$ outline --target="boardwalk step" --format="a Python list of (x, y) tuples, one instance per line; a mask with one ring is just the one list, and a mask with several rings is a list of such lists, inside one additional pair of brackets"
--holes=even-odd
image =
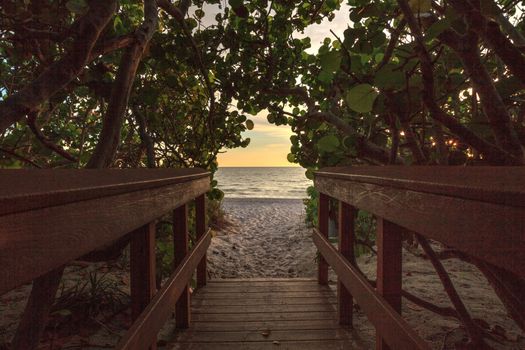
[(262, 349), (318, 350), (325, 349), (364, 349), (370, 347), (358, 343), (349, 328), (342, 327), (337, 323), (336, 300), (334, 293), (329, 287), (319, 285), (315, 280), (303, 279), (259, 279), (255, 280), (230, 280), (210, 281), (207, 286), (196, 292), (192, 297), (192, 324), (189, 329), (176, 331), (171, 349), (249, 350)]

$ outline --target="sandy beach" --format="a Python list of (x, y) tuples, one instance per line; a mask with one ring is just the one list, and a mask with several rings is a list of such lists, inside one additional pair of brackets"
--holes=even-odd
[[(232, 225), (215, 233), (208, 255), (210, 278), (302, 277), (316, 277), (316, 250), (311, 239), (311, 230), (305, 223), (304, 206), (300, 200), (284, 199), (265, 199), (244, 198), (224, 200), (223, 207)], [(503, 306), (484, 277), (475, 267), (455, 259), (442, 261), (474, 319), (478, 319), (485, 329), (494, 339), (489, 342), (494, 349), (525, 349), (525, 335), (507, 315)], [(441, 317), (403, 299), (403, 316), (435, 349), (455, 349), (454, 344), (466, 336), (457, 319)], [(448, 298), (430, 262), (420, 257), (421, 251), (409, 252), (405, 250), (403, 254), (403, 288), (421, 298), (440, 306), (451, 306)], [(357, 311), (354, 325), (364, 336), (374, 340), (375, 331), (362, 312)], [(360, 256), (357, 261), (362, 270), (371, 279), (375, 279), (376, 261), (375, 256)], [(336, 276), (331, 271), (330, 282), (335, 288)]]

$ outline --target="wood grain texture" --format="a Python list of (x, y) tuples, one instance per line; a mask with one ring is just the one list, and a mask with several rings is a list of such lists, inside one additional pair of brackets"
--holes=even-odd
[[(131, 233), (130, 252), (130, 276), (131, 304), (132, 320), (136, 320), (149, 303), (154, 296), (156, 291), (155, 276), (155, 263), (156, 259), (155, 252), (155, 235), (156, 231), (154, 221), (136, 230)], [(149, 336), (149, 350), (156, 350), (156, 334)]]
[(65, 204), (0, 216), (0, 288), (0, 295), (45, 273), (69, 262), (115, 240), (177, 207), (208, 191), (210, 186), (208, 176), (200, 177), (189, 181), (170, 184), (152, 188)]
[(525, 167), (480, 166), (476, 167), (427, 166), (408, 167), (398, 166), (361, 166), (357, 167), (347, 167), (325, 168), (315, 173), (315, 177), (328, 177), (353, 182), (358, 182), (428, 193), (450, 196), (452, 197), (513, 206), (525, 207), (525, 187), (522, 182), (525, 177)]
[(145, 349), (149, 346), (148, 341), (152, 335), (156, 335), (161, 328), (172, 313), (173, 306), (185, 289), (203, 255), (207, 250), (211, 241), (211, 234), (209, 230), (195, 245), (191, 251), (173, 273), (168, 280), (157, 293), (150, 303), (133, 324), (120, 341), (116, 348), (121, 350), (125, 349), (128, 350)]
[[(354, 240), (355, 234), (354, 229), (356, 210), (353, 206), (343, 202), (339, 202), (339, 211), (338, 244), (338, 249), (342, 256), (346, 258), (349, 262), (353, 264), (355, 260), (354, 253)], [(339, 324), (350, 325), (352, 324), (353, 310), (353, 299), (351, 294), (341, 281), (342, 280), (338, 279), (337, 291), (338, 295), (338, 302)]]
[(332, 245), (325, 237), (315, 230), (313, 237), (314, 242), (319, 250), (344, 284), (361, 308), (366, 314), (371, 323), (375, 326), (377, 332), (381, 335), (388, 345), (395, 349), (430, 349), (428, 345), (415, 332), (400, 316), (396, 310), (380, 295), (376, 291), (368, 282)]
[(23, 169), (0, 170), (0, 215), (59, 205), (125, 193), (140, 190), (155, 188), (173, 184), (189, 182), (201, 178), (209, 178), (210, 174), (204, 170), (196, 168), (178, 169), (160, 169), (44, 169), (35, 170)]
[[(323, 236), (328, 237), (329, 225), (329, 197), (324, 193), (319, 193), (318, 212), (318, 225), (319, 231)], [(322, 255), (318, 257), (318, 283), (322, 285), (327, 285), (328, 281), (328, 265)]]
[[(319, 285), (316, 279), (296, 281), (292, 279), (267, 280), (254, 281), (237, 281), (233, 282), (209, 281), (207, 286), (197, 291), (192, 299), (192, 313), (195, 319), (190, 329), (178, 331), (169, 348), (174, 349), (229, 349), (233, 350), (277, 348), (294, 350), (315, 349), (369, 349), (371, 344), (360, 343), (360, 338), (347, 327), (338, 325), (334, 302), (336, 294), (327, 286)], [(310, 296), (304, 297), (297, 295), (291, 298), (271, 290), (277, 285), (283, 290), (309, 286), (321, 292), (314, 297)], [(216, 288), (223, 288), (225, 285), (237, 287), (227, 295), (220, 292), (212, 292)], [(239, 290), (255, 290), (262, 289), (266, 292), (248, 293)], [(207, 299), (212, 295), (220, 296), (220, 299)]]
[(443, 194), (436, 194), (374, 184), (351, 181), (345, 178), (333, 178), (317, 175), (315, 179), (315, 186), (319, 191), (359, 208), (375, 214), (387, 220), (466, 253), (472, 256), (508, 270), (525, 278), (525, 208), (521, 206), (511, 206), (455, 197)]
[[(381, 218), (377, 218), (377, 233), (376, 237), (377, 245), (377, 283), (376, 287), (377, 291), (392, 307), (397, 312), (401, 315), (402, 294), (402, 232), (405, 231), (401, 227)], [(380, 333), (377, 331), (376, 340), (376, 350), (386, 350), (390, 349), (383, 339)]]
[[(173, 226), (174, 248), (174, 269), (176, 269), (184, 260), (189, 250), (188, 219), (188, 206), (185, 204), (173, 210)], [(190, 324), (190, 299), (189, 284), (187, 284), (176, 302), (175, 311), (176, 324), (177, 328), (188, 328)]]

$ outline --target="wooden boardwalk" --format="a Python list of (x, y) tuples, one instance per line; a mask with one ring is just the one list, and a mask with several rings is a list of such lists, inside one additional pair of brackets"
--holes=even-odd
[(337, 325), (336, 298), (334, 293), (328, 286), (320, 286), (315, 279), (252, 279), (248, 280), (228, 280), (210, 281), (207, 286), (197, 291), (192, 298), (192, 327), (179, 332), (176, 338), (177, 344), (171, 349), (208, 349), (212, 350), (221, 349), (242, 350), (263, 349), (293, 349), (310, 350), (333, 349), (363, 349), (353, 338), (351, 329)]

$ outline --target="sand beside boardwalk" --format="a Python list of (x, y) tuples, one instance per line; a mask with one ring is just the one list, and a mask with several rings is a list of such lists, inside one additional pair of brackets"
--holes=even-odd
[[(210, 278), (298, 277), (316, 277), (315, 257), (317, 253), (311, 238), (312, 229), (306, 226), (304, 207), (301, 200), (244, 198), (224, 200), (223, 207), (233, 225), (215, 233), (208, 255)], [(489, 343), (496, 349), (525, 349), (525, 336), (507, 315), (503, 306), (483, 276), (475, 267), (455, 259), (442, 261), (474, 319), (485, 320), (487, 329), (495, 338)], [(441, 317), (403, 299), (403, 314), (405, 318), (425, 340), (429, 341), (434, 349), (455, 349), (454, 344), (462, 339), (465, 333), (459, 326), (459, 322), (453, 318)], [(403, 289), (439, 306), (451, 306), (441, 283), (429, 261), (403, 251)], [(354, 325), (364, 338), (374, 339), (375, 331), (362, 312), (358, 311), (355, 316)], [(375, 257), (363, 256), (358, 259), (359, 265), (369, 278), (375, 279), (376, 263)], [(336, 281), (335, 274), (331, 273), (330, 277), (333, 287)]]

